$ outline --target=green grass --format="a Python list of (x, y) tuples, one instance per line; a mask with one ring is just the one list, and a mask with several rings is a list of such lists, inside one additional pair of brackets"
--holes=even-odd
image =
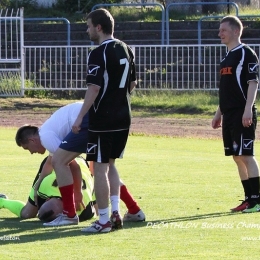
[[(129, 137), (124, 159), (117, 162), (121, 177), (146, 214), (147, 221), (143, 223), (126, 224), (124, 229), (116, 232), (100, 235), (88, 235), (80, 233), (80, 229), (91, 223), (89, 221), (73, 227), (43, 228), (41, 222), (35, 219), (24, 221), (20, 221), (6, 209), (0, 209), (0, 237), (1, 259), (103, 259), (217, 259), (256, 259), (255, 254), (260, 242), (259, 234), (260, 226), (258, 213), (246, 214), (230, 214), (229, 209), (237, 204), (243, 197), (241, 184), (239, 180), (236, 168), (231, 158), (227, 158), (223, 155), (222, 140), (216, 140), (136, 136)], [(26, 201), (34, 177), (43, 156), (39, 155), (31, 155), (26, 151), (16, 146), (14, 141), (15, 129), (9, 128), (0, 128), (0, 152), (1, 192), (5, 193), (11, 198)], [(3, 240), (5, 235), (20, 239), (12, 241)], [(260, 155), (260, 143), (256, 142), (256, 154)], [(125, 212), (125, 206), (121, 204), (121, 211)]]
[[(68, 19), (71, 23), (85, 23), (85, 19), (86, 13), (91, 11), (91, 9), (96, 3), (89, 2), (87, 5), (82, 4), (81, 7), (85, 10), (81, 13), (74, 12), (78, 9), (76, 3), (73, 11), (68, 8), (64, 8), (64, 5), (59, 5), (53, 8), (38, 9), (29, 4), (23, 5), (25, 8), (24, 14), (26, 18), (41, 17), (64, 17)], [(156, 6), (152, 8), (123, 7), (117, 6), (119, 7), (105, 7), (110, 11), (117, 22), (133, 21), (146, 22), (156, 22), (161, 21), (162, 17), (162, 11), (160, 7)], [(211, 12), (207, 14), (201, 14), (201, 12), (186, 14), (183, 10), (182, 6), (176, 6), (171, 8), (169, 12), (170, 13), (171, 21), (180, 21), (184, 20), (195, 21), (206, 15), (211, 16), (223, 16), (227, 15), (227, 8), (222, 12), (217, 13), (215, 12)], [(259, 11), (251, 7), (239, 5), (239, 15), (259, 15)], [(236, 14), (235, 9), (232, 4), (230, 6), (230, 14), (234, 15)], [(43, 23), (62, 23), (62, 21), (49, 21)], [(253, 18), (259, 21), (260, 18)], [(245, 18), (247, 20), (252, 18)]]
[(149, 92), (135, 91), (132, 97), (131, 101), (132, 107), (132, 111), (135, 116), (167, 117), (183, 118), (192, 116), (193, 117), (212, 117), (218, 105), (218, 99), (217, 92), (214, 93), (194, 91), (195, 92), (180, 92), (174, 91), (170, 92), (166, 91), (153, 91)]

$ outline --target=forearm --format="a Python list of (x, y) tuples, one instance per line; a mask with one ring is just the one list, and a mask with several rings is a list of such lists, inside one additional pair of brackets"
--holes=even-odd
[(246, 103), (245, 110), (247, 110), (251, 111), (256, 98), (258, 87), (258, 85), (256, 81), (250, 81), (249, 84), (247, 95), (247, 99)]
[(219, 117), (218, 118), (222, 116), (221, 109), (220, 111), (220, 107), (218, 107), (215, 113), (215, 117)]
[(132, 81), (130, 85), (130, 94), (136, 86), (137, 85), (137, 81)]
[(83, 118), (84, 116), (88, 111), (94, 102), (99, 92), (100, 87), (99, 87), (95, 85), (88, 85), (88, 88), (86, 92), (83, 105), (79, 113), (79, 117)]
[(43, 179), (53, 171), (53, 168), (51, 162), (52, 156), (48, 156), (48, 157), (45, 163), (42, 168), (42, 170), (37, 181), (34, 186), (35, 189), (37, 190), (41, 183)]

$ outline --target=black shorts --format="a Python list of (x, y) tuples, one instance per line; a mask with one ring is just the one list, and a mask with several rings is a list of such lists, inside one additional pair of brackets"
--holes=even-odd
[(254, 147), (255, 133), (257, 121), (256, 110), (253, 114), (253, 121), (250, 127), (244, 127), (242, 124), (242, 118), (244, 111), (243, 109), (237, 109), (239, 110), (234, 110), (230, 112), (223, 115), (222, 133), (223, 137), (223, 142), (226, 156), (234, 155), (237, 156), (241, 155), (245, 155), (254, 156)]
[(89, 131), (88, 135), (89, 139), (89, 141), (87, 145), (87, 161), (92, 161), (102, 163), (108, 163), (110, 158), (111, 159), (122, 158), (127, 141), (129, 132), (129, 129), (125, 130), (109, 132), (95, 132)]
[(86, 151), (88, 140), (88, 126), (89, 128), (88, 112), (83, 118), (81, 126), (81, 128), (78, 134), (74, 134), (72, 131), (64, 138), (59, 147), (60, 148), (67, 151), (79, 153), (86, 153)]

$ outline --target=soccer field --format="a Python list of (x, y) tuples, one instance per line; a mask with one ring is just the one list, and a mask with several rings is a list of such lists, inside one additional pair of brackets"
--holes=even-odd
[[(90, 235), (80, 232), (81, 228), (87, 225), (92, 221), (82, 222), (79, 226), (52, 228), (44, 228), (41, 222), (36, 219), (20, 221), (10, 212), (5, 209), (0, 209), (0, 259), (133, 259), (222, 259), (257, 259), (258, 251), (260, 244), (260, 213), (242, 214), (243, 213), (232, 214), (229, 209), (237, 205), (243, 197), (242, 186), (239, 180), (237, 171), (232, 159), (223, 156), (222, 140), (215, 140), (142, 136), (130, 136), (123, 160), (118, 160), (117, 165), (122, 179), (136, 199), (146, 215), (146, 222), (140, 223), (125, 224), (124, 229), (106, 234)], [(32, 155), (16, 145), (14, 139), (16, 129), (8, 128), (0, 128), (0, 179), (0, 193), (6, 193), (10, 199), (26, 200), (43, 155)], [(256, 142), (256, 159), (260, 158), (260, 143)], [(121, 214), (127, 209), (121, 202)]]

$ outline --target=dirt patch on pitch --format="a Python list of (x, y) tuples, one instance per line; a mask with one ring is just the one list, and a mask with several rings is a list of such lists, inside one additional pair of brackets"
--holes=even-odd
[[(211, 119), (200, 119), (196, 118), (192, 119), (161, 118), (133, 117), (132, 120), (131, 133), (141, 134), (156, 135), (170, 136), (177, 137), (188, 137), (211, 138), (221, 138), (221, 130), (213, 130), (211, 127)], [(39, 109), (36, 111), (31, 108), (25, 107), (23, 108), (19, 107), (19, 109), (13, 108), (1, 109), (0, 114), (0, 126), (7, 127), (19, 127), (25, 124), (33, 124), (39, 126), (51, 115), (52, 111), (46, 111)], [(54, 111), (57, 109), (56, 107)]]

